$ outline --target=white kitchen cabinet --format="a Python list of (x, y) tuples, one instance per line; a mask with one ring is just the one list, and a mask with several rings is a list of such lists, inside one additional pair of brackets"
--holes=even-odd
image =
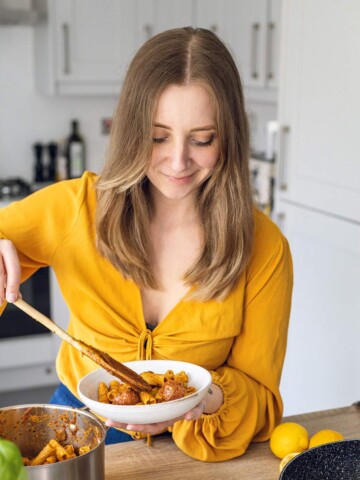
[(195, 0), (183, 0), (180, 2), (177, 0), (139, 0), (138, 18), (137, 22), (140, 30), (141, 40), (140, 44), (142, 44), (152, 36), (165, 30), (175, 28), (193, 25), (194, 18), (193, 13)]
[(45, 20), (37, 25), (34, 33), (36, 70), (36, 82), (40, 92), (48, 94), (75, 94), (79, 95), (106, 94), (118, 95), (127, 68), (135, 52), (148, 38), (165, 29), (193, 24), (193, 0), (185, 0), (180, 3), (176, 0), (36, 0), (40, 10), (48, 12)]
[(225, 19), (228, 9), (229, 0), (195, 0), (195, 13), (194, 26), (196, 27), (208, 29), (219, 35), (221, 39), (225, 41), (228, 45), (231, 48), (227, 41), (225, 29), (226, 22)]
[(128, 65), (135, 52), (148, 38), (166, 29), (190, 25), (208, 28), (219, 34), (230, 48), (238, 65), (249, 99), (274, 101), (276, 97), (278, 52), (279, 8), (280, 0), (184, 0), (180, 2), (176, 0), (34, 0), (37, 8), (42, 12), (46, 12), (46, 19), (36, 25), (34, 30), (35, 70), (37, 88), (42, 93), (55, 95), (72, 94), (118, 94)]
[(195, 5), (196, 9), (195, 17), (197, 26), (211, 29), (221, 37), (230, 49), (238, 66), (248, 99), (271, 101), (275, 101), (278, 76), (279, 31), (280, 13), (280, 0), (197, 0)]
[(325, 7), (323, 0), (303, 0), (299, 2), (291, 0), (283, 3), (280, 86), (279, 109), (280, 136), (278, 185), (280, 198), (310, 206), (324, 212), (360, 222), (360, 141), (358, 116), (360, 111), (360, 64), (359, 60), (360, 42), (360, 2), (356, 0), (346, 0), (340, 3), (335, 0), (328, 0)]
[(360, 225), (338, 219), (280, 201), (277, 205), (278, 219), (291, 248), (294, 267), (294, 290), (287, 351), (281, 383), (281, 390), (287, 415), (349, 405), (359, 400), (360, 358), (359, 340), (360, 336), (360, 297), (357, 292), (360, 281)]
[(278, 146), (275, 203), (275, 217), (289, 241), (294, 261), (294, 289), (287, 354), (282, 381), (282, 390), (287, 414), (344, 406), (357, 401), (359, 396), (360, 360), (360, 299), (357, 293), (360, 277), (360, 142), (357, 117), (360, 110), (360, 65), (357, 53), (360, 49), (360, 2), (356, 0), (328, 0), (325, 7), (324, 0), (289, 0), (282, 3), (278, 121), (280, 126)]
[(136, 27), (138, 2), (131, 0), (58, 0), (41, 0), (41, 9), (47, 12), (46, 20), (36, 26), (34, 33), (36, 66), (35, 71), (38, 88), (42, 93), (53, 94), (118, 94), (125, 70), (133, 54), (137, 49), (139, 45), (138, 31)]

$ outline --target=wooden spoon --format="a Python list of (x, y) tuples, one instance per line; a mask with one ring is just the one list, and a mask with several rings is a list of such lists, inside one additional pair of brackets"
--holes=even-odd
[(99, 350), (81, 341), (74, 338), (62, 329), (51, 320), (21, 299), (17, 299), (14, 303), (17, 307), (39, 322), (55, 334), (74, 347), (110, 373), (129, 385), (137, 391), (145, 391), (149, 392), (152, 388), (149, 383), (144, 380), (140, 375), (123, 364), (119, 362), (106, 353)]

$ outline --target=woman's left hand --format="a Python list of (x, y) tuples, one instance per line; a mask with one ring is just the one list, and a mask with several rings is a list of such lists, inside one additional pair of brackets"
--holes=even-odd
[(207, 394), (199, 404), (183, 415), (174, 419), (167, 421), (150, 424), (128, 424), (115, 422), (111, 420), (105, 421), (106, 425), (111, 427), (120, 428), (131, 431), (141, 432), (146, 434), (155, 435), (165, 431), (169, 427), (178, 421), (183, 420), (191, 421), (200, 418), (203, 413), (209, 414), (214, 413), (219, 409), (223, 402), (223, 393), (220, 387), (216, 384), (212, 384)]

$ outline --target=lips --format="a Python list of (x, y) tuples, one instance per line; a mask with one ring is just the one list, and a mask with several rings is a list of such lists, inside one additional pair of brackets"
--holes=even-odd
[(178, 184), (184, 184), (188, 183), (192, 181), (194, 176), (194, 173), (192, 174), (180, 177), (173, 177), (175, 176), (165, 174), (166, 178), (173, 183)]

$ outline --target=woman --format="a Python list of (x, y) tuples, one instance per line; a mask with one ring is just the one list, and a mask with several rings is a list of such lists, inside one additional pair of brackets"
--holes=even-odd
[[(53, 268), (70, 311), (69, 333), (122, 361), (141, 359), (172, 359), (196, 363), (211, 371), (213, 384), (205, 400), (180, 420), (143, 426), (114, 424), (107, 442), (125, 440), (146, 434), (152, 435), (169, 430), (179, 448), (192, 457), (206, 461), (221, 461), (243, 454), (250, 442), (267, 440), (283, 414), (279, 385), (285, 350), (292, 289), (292, 264), (287, 242), (276, 226), (253, 206), (248, 172), (249, 136), (241, 83), (234, 61), (223, 43), (212, 32), (202, 29), (182, 28), (164, 32), (150, 39), (134, 57), (127, 74), (114, 118), (106, 164), (100, 176), (86, 172), (81, 179), (65, 181), (42, 190), (0, 212), (0, 229), (3, 270), (0, 291), (4, 290), (7, 273), (6, 298), (11, 301), (17, 298), (20, 276), (22, 281), (41, 266), (49, 265)], [(62, 343), (57, 360), (57, 370), (61, 383), (53, 397), (53, 402), (81, 406), (75, 394), (78, 380), (97, 366), (67, 344)]]

